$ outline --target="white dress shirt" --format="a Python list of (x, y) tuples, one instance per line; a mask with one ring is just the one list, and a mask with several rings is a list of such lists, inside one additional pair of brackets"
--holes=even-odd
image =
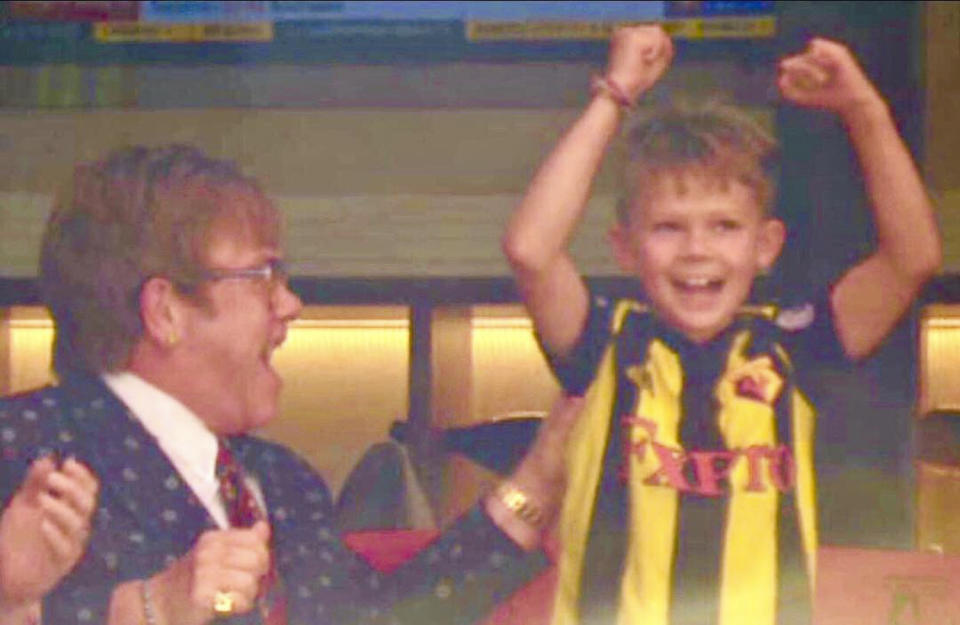
[[(216, 474), (216, 462), (218, 450), (217, 437), (195, 414), (177, 399), (131, 372), (103, 373), (102, 378), (106, 384), (129, 409), (131, 413), (156, 440), (159, 447), (220, 528), (229, 528), (227, 512), (219, 494), (219, 484)], [(247, 474), (246, 480), (261, 508), (265, 509), (262, 493), (256, 481)]]

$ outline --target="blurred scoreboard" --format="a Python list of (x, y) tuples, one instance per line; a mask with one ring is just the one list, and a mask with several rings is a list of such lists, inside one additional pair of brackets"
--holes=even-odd
[(103, 63), (279, 62), (306, 63), (481, 60), (565, 59), (591, 56), (591, 43), (597, 50), (617, 25), (661, 22), (674, 38), (689, 42), (772, 39), (776, 32), (775, 2), (737, 1), (670, 2), (423, 2), (244, 1), (153, 1), (0, 2), (0, 64)]

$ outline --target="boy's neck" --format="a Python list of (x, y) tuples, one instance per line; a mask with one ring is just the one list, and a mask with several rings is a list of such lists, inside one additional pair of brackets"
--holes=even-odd
[(657, 333), (669, 346), (680, 353), (713, 351), (718, 348), (723, 348), (724, 354), (730, 341), (737, 330), (741, 329), (740, 317), (735, 318), (732, 322), (718, 332), (707, 338), (691, 336), (682, 330), (674, 326), (664, 319), (655, 314), (656, 323), (659, 329)]

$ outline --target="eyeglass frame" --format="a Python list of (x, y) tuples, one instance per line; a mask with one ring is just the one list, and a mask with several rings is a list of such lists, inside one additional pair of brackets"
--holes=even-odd
[[(287, 284), (290, 276), (288, 266), (285, 261), (279, 258), (271, 258), (257, 266), (232, 269), (219, 269), (204, 268), (199, 274), (197, 278), (189, 281), (177, 280), (171, 280), (175, 286), (185, 294), (194, 294), (199, 286), (205, 282), (217, 282), (225, 280), (260, 280), (271, 288), (271, 292), (275, 292), (276, 288), (282, 284)], [(151, 278), (146, 278), (138, 287), (136, 297), (139, 297), (144, 285)]]
[(265, 262), (253, 267), (230, 269), (204, 269), (200, 276), (202, 281), (216, 281), (242, 279), (253, 280), (258, 280), (275, 285), (285, 282), (289, 277), (288, 267), (285, 261), (279, 258), (270, 258)]

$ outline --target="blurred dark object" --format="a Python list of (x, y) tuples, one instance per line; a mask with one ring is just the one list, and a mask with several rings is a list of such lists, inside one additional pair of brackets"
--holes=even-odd
[(929, 412), (915, 422), (916, 458), (923, 461), (938, 464), (960, 466), (960, 412), (938, 410)]
[(371, 446), (350, 473), (337, 499), (335, 510), (335, 524), (340, 533), (353, 531), (434, 528), (436, 523), (421, 487), (410, 465), (403, 447), (392, 441), (385, 441)]
[(336, 510), (336, 524), (340, 532), (365, 529), (407, 528), (404, 500), (406, 487), (405, 483), (401, 453), (397, 446), (389, 443), (378, 443), (369, 449), (350, 473), (337, 499)]
[[(545, 413), (537, 412), (517, 412), (469, 426), (430, 430), (430, 436), (434, 437), (434, 443), (443, 453), (458, 453), (499, 474), (504, 475), (511, 473), (530, 447)], [(404, 444), (412, 444), (408, 439), (409, 428), (407, 421), (395, 421), (390, 428), (390, 438)]]

